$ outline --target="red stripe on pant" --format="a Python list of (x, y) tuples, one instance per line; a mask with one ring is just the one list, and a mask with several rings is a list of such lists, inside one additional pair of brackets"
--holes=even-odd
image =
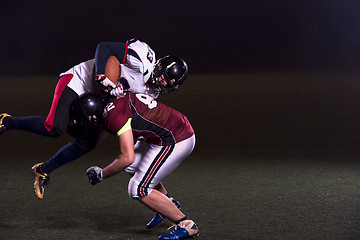
[(44, 126), (48, 132), (49, 131), (52, 129), (54, 122), (55, 115), (58, 102), (64, 90), (67, 85), (71, 80), (73, 78), (73, 74), (69, 74), (62, 76), (59, 80), (55, 89), (54, 96), (52, 103), (52, 105), (49, 113), (44, 123)]
[(145, 186), (147, 186), (149, 181), (157, 168), (160, 164), (161, 162), (167, 154), (169, 152), (171, 145), (167, 145), (165, 150), (159, 158), (151, 170), (140, 189), (140, 193), (142, 197), (145, 197), (146, 195), (144, 191)]

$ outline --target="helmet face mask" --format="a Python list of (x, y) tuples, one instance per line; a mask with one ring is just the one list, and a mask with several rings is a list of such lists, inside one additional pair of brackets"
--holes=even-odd
[[(166, 56), (166, 57), (159, 59), (154, 68), (153, 73), (152, 79), (150, 84), (156, 87), (161, 94), (165, 94), (175, 90), (184, 82), (187, 76), (188, 70), (187, 64), (181, 58), (173, 56)], [(163, 83), (166, 82), (166, 84)]]

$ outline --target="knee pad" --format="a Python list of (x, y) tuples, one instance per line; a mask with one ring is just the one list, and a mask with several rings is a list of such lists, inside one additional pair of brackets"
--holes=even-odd
[(130, 179), (128, 187), (128, 192), (129, 196), (133, 199), (139, 199), (145, 197), (151, 193), (153, 189), (154, 188), (149, 187), (148, 184), (147, 184), (143, 182), (138, 182), (140, 181), (136, 180), (135, 176)]

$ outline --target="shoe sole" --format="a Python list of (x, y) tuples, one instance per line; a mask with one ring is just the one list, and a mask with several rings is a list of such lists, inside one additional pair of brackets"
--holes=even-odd
[(40, 162), (39, 164), (35, 164), (32, 168), (32, 172), (35, 178), (35, 180), (33, 186), (34, 192), (36, 197), (40, 199), (44, 198), (43, 197), (44, 191), (44, 187), (42, 187), (42, 192), (40, 188), (41, 188), (39, 182), (39, 176), (42, 176), (36, 172), (36, 168), (40, 165), (42, 164)]
[(197, 233), (190, 238), (196, 238), (201, 234), (199, 232)]
[(0, 113), (0, 134), (1, 136), (4, 132), (5, 134), (6, 128), (3, 123), (4, 118), (6, 117), (10, 117), (12, 116), (6, 113), (2, 113), (1, 115)]

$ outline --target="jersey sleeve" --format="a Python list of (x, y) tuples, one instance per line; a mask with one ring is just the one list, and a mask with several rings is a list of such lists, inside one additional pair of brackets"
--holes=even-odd
[(128, 45), (127, 43), (117, 42), (102, 42), (97, 45), (97, 46), (95, 54), (95, 67), (96, 75), (103, 74), (105, 74), (106, 63), (111, 55), (117, 57), (120, 63), (125, 63), (126, 61), (126, 57)]
[(105, 126), (107, 130), (111, 133), (119, 136), (120, 135), (124, 132), (131, 129), (131, 121), (132, 115), (129, 106), (127, 97), (123, 97), (117, 99), (111, 100), (108, 104), (105, 109)]

